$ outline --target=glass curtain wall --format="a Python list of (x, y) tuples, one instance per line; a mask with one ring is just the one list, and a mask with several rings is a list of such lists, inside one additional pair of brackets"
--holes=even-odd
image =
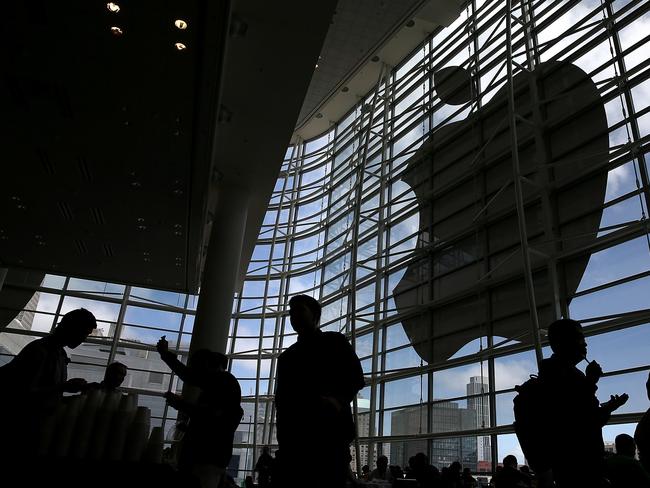
[[(512, 264), (519, 270), (526, 255), (531, 256), (532, 274), (547, 269), (557, 285), (533, 289), (535, 298), (561, 315), (577, 319), (585, 324), (590, 358), (600, 362), (605, 372), (598, 394), (602, 401), (615, 393), (628, 392), (631, 398), (603, 430), (609, 444), (619, 432), (630, 432), (647, 407), (644, 382), (650, 369), (650, 259), (648, 159), (650, 136), (650, 1), (524, 1), (512, 5), (513, 20), (507, 22), (508, 1), (469, 1), (453, 25), (436, 31), (397, 67), (384, 66), (383, 77), (352, 111), (319, 137), (289, 147), (241, 291), (235, 295), (228, 347), (232, 371), (243, 388), (245, 417), (237, 432), (232, 474), (239, 480), (250, 474), (262, 446), (276, 447), (273, 390), (277, 356), (297, 339), (287, 319), (288, 296), (304, 292), (323, 303), (322, 329), (345, 332), (361, 358), (367, 383), (354, 403), (360, 439), (353, 449), (353, 469), (385, 453), (391, 464), (405, 465), (411, 455), (424, 451), (439, 468), (457, 459), (475, 472), (489, 472), (508, 453), (524, 459), (512, 429), (514, 387), (537, 371), (536, 355), (549, 356), (541, 321), (541, 344), (535, 348), (531, 313), (509, 317), (519, 325), (519, 332), (500, 335), (505, 319), (488, 305), (501, 294), (491, 277)], [(486, 230), (504, 216), (491, 210), (501, 198), (514, 200), (516, 193), (490, 186), (489, 129), (482, 150), (476, 150), (477, 169), (458, 171), (440, 187), (434, 174), (427, 192), (406, 183), (408, 163), (430, 138), (487, 110), (502, 96), (511, 78), (557, 59), (581, 68), (597, 87), (606, 116), (608, 152), (591, 159), (593, 168), (553, 182), (558, 191), (587, 180), (592, 172), (604, 174), (603, 198), (587, 209), (599, 224), (588, 236), (531, 234), (525, 243), (492, 245)], [(176, 411), (166, 408), (162, 393), (182, 387), (159, 360), (153, 345), (164, 334), (185, 361), (194, 322), (195, 296), (51, 275), (47, 275), (33, 298), (0, 335), (0, 364), (5, 363), (27, 343), (50, 332), (65, 311), (84, 306), (101, 321), (97, 333), (71, 353), (70, 375), (99, 381), (109, 361), (122, 361), (131, 369), (124, 386), (139, 393), (140, 404), (152, 408), (152, 425), (162, 425), (170, 441)], [(462, 67), (471, 79), (471, 99), (455, 106), (442, 102), (435, 74), (450, 66)], [(409, 306), (397, 306), (395, 290), (408, 284), (405, 277), (422, 256), (430, 260), (423, 286), (431, 295)], [(448, 306), (477, 307), (482, 311), (459, 336), (454, 317), (434, 315)], [(431, 313), (430, 330), (450, 329), (448, 336), (423, 336), (409, 323)], [(528, 212), (527, 220), (553, 223), (549, 212)], [(542, 190), (524, 194), (526, 205), (542, 198)], [(467, 224), (450, 232), (444, 223), (456, 219)], [(429, 348), (446, 351), (442, 359), (424, 353)], [(550, 244), (552, 251), (536, 252), (535, 243)], [(510, 200), (505, 211), (515, 216), (515, 202)], [(457, 291), (440, 298), (446, 287)], [(567, 275), (579, 278), (571, 287)], [(580, 238), (580, 246), (566, 244)]]
[[(288, 296), (304, 292), (323, 303), (322, 329), (345, 332), (361, 357), (367, 383), (355, 403), (360, 442), (354, 449), (353, 470), (385, 453), (391, 464), (404, 465), (415, 452), (425, 452), (439, 468), (457, 459), (475, 472), (491, 471), (505, 455), (512, 454), (525, 461), (512, 429), (514, 387), (537, 371), (536, 356), (549, 356), (544, 331), (550, 317), (567, 316), (584, 322), (591, 358), (600, 361), (606, 373), (598, 393), (603, 402), (613, 393), (628, 392), (632, 397), (605, 428), (605, 440), (610, 443), (618, 432), (629, 432), (649, 404), (644, 394), (650, 348), (650, 242), (648, 232), (648, 147), (650, 127), (650, 1), (524, 1), (511, 4), (512, 20), (507, 20), (508, 1), (469, 1), (454, 24), (436, 31), (397, 67), (384, 66), (384, 76), (351, 112), (316, 139), (298, 142), (288, 149), (242, 289), (234, 302), (229, 345), (233, 373), (239, 378), (247, 403), (240, 457), (249, 471), (262, 446), (275, 446), (274, 375), (278, 355), (297, 340), (286, 315)], [(564, 61), (581, 69), (596, 87), (608, 124), (603, 137), (609, 150), (592, 156), (589, 169), (554, 180), (552, 191), (563, 191), (588, 179), (592, 171), (602, 175), (602, 198), (589, 204), (585, 212), (597, 223), (586, 235), (530, 231), (527, 241), (499, 245), (487, 238), (487, 225), (497, 225), (501, 215), (490, 210), (497, 202), (516, 217), (515, 193), (491, 186), (489, 127), (481, 151), (475, 151), (476, 167), (441, 176), (444, 186), (431, 177), (429, 189), (438, 201), (427, 211), (429, 195), (403, 181), (410, 158), (444, 129), (488, 111), (505, 92), (510, 79), (555, 61)], [(490, 278), (505, 266), (522, 267), (526, 254), (530, 259), (534, 297), (549, 310), (531, 309), (526, 290), (519, 294), (521, 305), (540, 319), (541, 343), (535, 348), (531, 313), (509, 317), (518, 324), (518, 333), (502, 333), (504, 319), (489, 306), (501, 293)], [(406, 308), (397, 305), (394, 293), (413, 264), (424, 255), (434, 257), (428, 271), (430, 299)], [(471, 99), (455, 106), (441, 101), (435, 74), (450, 66), (462, 67), (471, 79)], [(432, 314), (431, 329), (450, 327), (449, 337), (423, 338), (446, 351), (442, 359), (425, 355), (408, 321), (425, 313)], [(481, 303), (481, 315), (459, 339), (454, 315), (434, 315), (452, 303), (458, 312)], [(551, 212), (527, 210), (526, 219), (553, 223)], [(553, 286), (538, 287), (540, 270), (553, 270)], [(545, 192), (524, 190), (524, 208)], [(437, 299), (446, 286), (458, 288), (459, 292)], [(454, 219), (466, 223), (451, 230), (443, 224)], [(571, 161), (549, 160), (551, 166), (569, 165)], [(509, 145), (505, 156), (510, 162), (514, 145)], [(546, 244), (544, 253), (534, 243)]]

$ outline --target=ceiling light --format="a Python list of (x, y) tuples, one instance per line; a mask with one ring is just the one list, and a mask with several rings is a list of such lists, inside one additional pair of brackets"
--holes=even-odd
[(175, 46), (178, 51), (181, 51), (186, 49), (186, 45), (182, 43), (178, 42), (174, 44), (176, 45)]
[(107, 9), (111, 12), (113, 13), (117, 13), (120, 11), (120, 7), (118, 4), (111, 2), (110, 2), (106, 4)]
[(174, 24), (177, 28), (181, 30), (185, 30), (188, 26), (188, 25), (185, 21), (181, 19), (176, 19), (178, 20), (175, 20)]
[(378, 62), (380, 60), (379, 56), (376, 55), (371, 58), (372, 63), (373, 62)]
[(120, 28), (116, 26), (112, 26), (111, 29), (112, 34), (116, 36), (120, 36), (124, 33), (123, 32)]
[(415, 21), (412, 19), (410, 20), (405, 24), (407, 28), (408, 26), (409, 28), (414, 26), (415, 25)]

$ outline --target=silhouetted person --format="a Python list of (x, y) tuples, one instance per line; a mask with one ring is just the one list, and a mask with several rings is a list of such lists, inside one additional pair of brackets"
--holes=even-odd
[[(278, 357), (276, 385), (277, 439), (282, 455), (280, 465), (283, 486), (300, 486), (309, 475), (308, 468), (316, 458), (326, 468), (314, 481), (315, 486), (339, 487), (344, 484), (349, 472), (350, 453), (349, 446), (356, 434), (350, 404), (364, 384), (363, 373), (359, 359), (344, 335), (337, 332), (323, 332), (318, 329), (321, 310), (319, 303), (310, 296), (296, 295), (289, 301), (291, 325), (298, 335), (298, 340)], [(315, 440), (306, 449), (305, 436)]]
[[(635, 431), (634, 437), (639, 453), (639, 458), (646, 471), (650, 473), (650, 409), (648, 409), (638, 424)], [(646, 391), (649, 401), (650, 399), (650, 373), (646, 382)]]
[(182, 381), (199, 389), (198, 399), (194, 402), (182, 398), (170, 391), (165, 394), (168, 404), (189, 418), (184, 436), (179, 449), (178, 466), (180, 470), (194, 474), (200, 479), (203, 488), (216, 488), (225, 475), (225, 471), (232, 457), (234, 433), (242, 417), (240, 386), (232, 374), (226, 371), (227, 359), (225, 355), (205, 349), (198, 350), (192, 354), (186, 366), (178, 360), (175, 354), (168, 349), (168, 344), (163, 335), (156, 346), (161, 358)]
[(462, 485), (461, 476), (462, 470), (462, 466), (459, 461), (454, 461), (449, 465), (447, 472), (446, 486), (453, 488), (460, 488)]
[(67, 379), (67, 366), (70, 361), (63, 347), (77, 348), (97, 326), (95, 316), (88, 310), (82, 308), (71, 311), (64, 315), (55, 329), (50, 335), (27, 344), (12, 361), (0, 369), (0, 391), (4, 392), (0, 405), (0, 414), (4, 420), (2, 449), (8, 448), (6, 455), (21, 456), (30, 452), (34, 448), (44, 422), (54, 411), (61, 400), (64, 392), (75, 393), (82, 391), (86, 385), (86, 380), (81, 378)]
[(397, 479), (402, 479), (405, 477), (404, 473), (402, 469), (399, 465), (391, 465), (390, 464), (389, 469), (394, 480)]
[(427, 456), (423, 453), (418, 453), (410, 458), (409, 459), (409, 467), (410, 469), (409, 478), (417, 480), (418, 484), (423, 488), (437, 487), (441, 485), (441, 478), (440, 473), (436, 467), (429, 464)]
[(616, 454), (606, 459), (606, 474), (613, 488), (650, 488), (650, 475), (643, 467), (640, 462), (635, 459), (636, 450), (636, 446), (633, 438), (627, 434), (620, 434), (615, 439)]
[[(529, 488), (531, 485), (531, 479), (526, 475), (518, 470), (518, 461), (514, 455), (508, 455), (503, 460), (503, 467), (493, 478), (495, 488)], [(575, 485), (574, 488), (576, 488), (583, 485)]]
[(370, 474), (371, 470), (369, 465), (366, 464), (362, 466), (361, 471), (361, 475), (360, 479), (364, 481), (369, 481), (370, 479)]
[(254, 488), (255, 484), (254, 483), (253, 477), (249, 475), (250, 476), (246, 476), (244, 484), (245, 486), (245, 488)]
[[(597, 383), (603, 373), (598, 363), (594, 361), (588, 365), (584, 375), (575, 365), (586, 359), (587, 347), (580, 323), (569, 319), (564, 319), (553, 322), (548, 328), (548, 337), (553, 353), (551, 357), (542, 361), (539, 371), (539, 380), (543, 384), (547, 403), (548, 438), (552, 440), (549, 461), (557, 488), (597, 485), (603, 480), (604, 456), (604, 446), (602, 436), (602, 428), (608, 420), (612, 412), (627, 401), (627, 395), (615, 396), (601, 406), (596, 396)], [(577, 465), (588, 469), (576, 469)]]
[(100, 389), (108, 392), (119, 391), (119, 388), (122, 384), (128, 372), (128, 368), (123, 364), (119, 362), (113, 362), (107, 366), (103, 380), (98, 383), (90, 383), (86, 386), (85, 391), (93, 389)]
[(462, 473), (461, 480), (461, 484), (462, 488), (478, 488), (478, 483), (476, 479), (472, 476), (470, 468), (464, 468)]
[(269, 452), (269, 448), (265, 446), (262, 451), (262, 453), (258, 459), (257, 464), (256, 462), (255, 470), (258, 474), (258, 483), (261, 488), (265, 488), (270, 486), (271, 484), (273, 469), (274, 460)]
[(393, 477), (391, 472), (388, 468), (388, 458), (384, 455), (380, 455), (377, 459), (376, 463), (377, 467), (370, 473), (369, 480), (379, 480), (393, 482)]

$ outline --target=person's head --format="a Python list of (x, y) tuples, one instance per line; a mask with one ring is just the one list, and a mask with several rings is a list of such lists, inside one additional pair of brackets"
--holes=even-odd
[(466, 477), (471, 477), (471, 472), (470, 468), (467, 467), (463, 469), (463, 476)]
[(127, 373), (127, 367), (123, 364), (119, 362), (113, 362), (107, 366), (105, 373), (103, 382), (106, 387), (113, 389), (117, 388), (121, 385), (125, 378)]
[(420, 452), (413, 457), (414, 461), (414, 466), (419, 469), (423, 468), (429, 464), (427, 456), (424, 453)]
[(648, 378), (646, 382), (646, 391), (648, 399), (650, 400), (650, 374), (649, 372)]
[(83, 308), (70, 311), (64, 315), (54, 331), (54, 335), (60, 340), (63, 345), (73, 349), (80, 345), (97, 326), (95, 316), (89, 311)]
[(320, 320), (321, 311), (321, 307), (317, 300), (310, 296), (306, 295), (295, 295), (289, 300), (290, 316), (290, 321), (294, 331), (300, 334), (308, 333), (316, 330), (318, 324)]
[(459, 461), (453, 461), (449, 467), (451, 472), (452, 471), (453, 473), (457, 473), (459, 474), (462, 470), (462, 466)]
[(580, 322), (568, 319), (561, 319), (552, 323), (548, 329), (548, 337), (551, 348), (556, 355), (575, 365), (582, 361), (586, 357), (587, 351), (587, 347)]
[(636, 453), (636, 445), (634, 439), (630, 435), (626, 434), (618, 434), (615, 439), (615, 443), (616, 453), (628, 457), (634, 457)]
[(190, 356), (188, 363), (188, 368), (196, 374), (201, 376), (206, 375), (210, 375), (214, 373), (226, 370), (228, 361), (226, 356), (224, 354), (206, 349), (199, 349)]
[(370, 472), (370, 468), (368, 464), (362, 466), (362, 473), (364, 474), (368, 474)]
[(262, 454), (269, 455), (270, 453), (269, 448), (268, 446), (264, 446), (262, 450)]
[(517, 469), (518, 467), (518, 463), (517, 458), (513, 455), (507, 455), (503, 460), (503, 464), (504, 468), (510, 468)]
[(417, 462), (415, 456), (411, 456), (410, 458), (409, 456), (408, 465), (409, 469), (413, 470), (416, 466)]
[(381, 455), (377, 458), (376, 465), (377, 463), (377, 468), (381, 470), (386, 470), (388, 466), (388, 460), (387, 456), (383, 455)]

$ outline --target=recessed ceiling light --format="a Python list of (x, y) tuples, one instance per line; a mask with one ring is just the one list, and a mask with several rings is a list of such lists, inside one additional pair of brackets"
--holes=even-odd
[(116, 36), (120, 36), (124, 33), (123, 32), (120, 28), (116, 26), (112, 26), (111, 29), (112, 34)]
[(319, 119), (323, 117), (322, 112), (321, 114), (320, 112), (316, 114), (315, 117), (316, 118), (318, 118)]
[(179, 51), (185, 50), (186, 49), (186, 45), (182, 43), (178, 42), (176, 43), (175, 44), (175, 48)]
[(373, 62), (378, 62), (380, 60), (379, 56), (376, 55), (371, 58), (372, 63)]
[(345, 93), (349, 91), (349, 88), (348, 87), (344, 87), (340, 90)]
[(120, 11), (120, 7), (118, 4), (111, 2), (110, 2), (106, 4), (107, 9), (111, 12), (113, 13), (117, 13)]
[(415, 21), (412, 19), (410, 20), (405, 24), (407, 28), (408, 26), (409, 28), (414, 26), (415, 25)]
[(175, 20), (174, 24), (178, 29), (183, 30), (187, 29), (188, 25), (185, 21), (181, 19), (176, 19), (178, 20)]
[(317, 63), (315, 66), (315, 69), (318, 69), (319, 65)]

